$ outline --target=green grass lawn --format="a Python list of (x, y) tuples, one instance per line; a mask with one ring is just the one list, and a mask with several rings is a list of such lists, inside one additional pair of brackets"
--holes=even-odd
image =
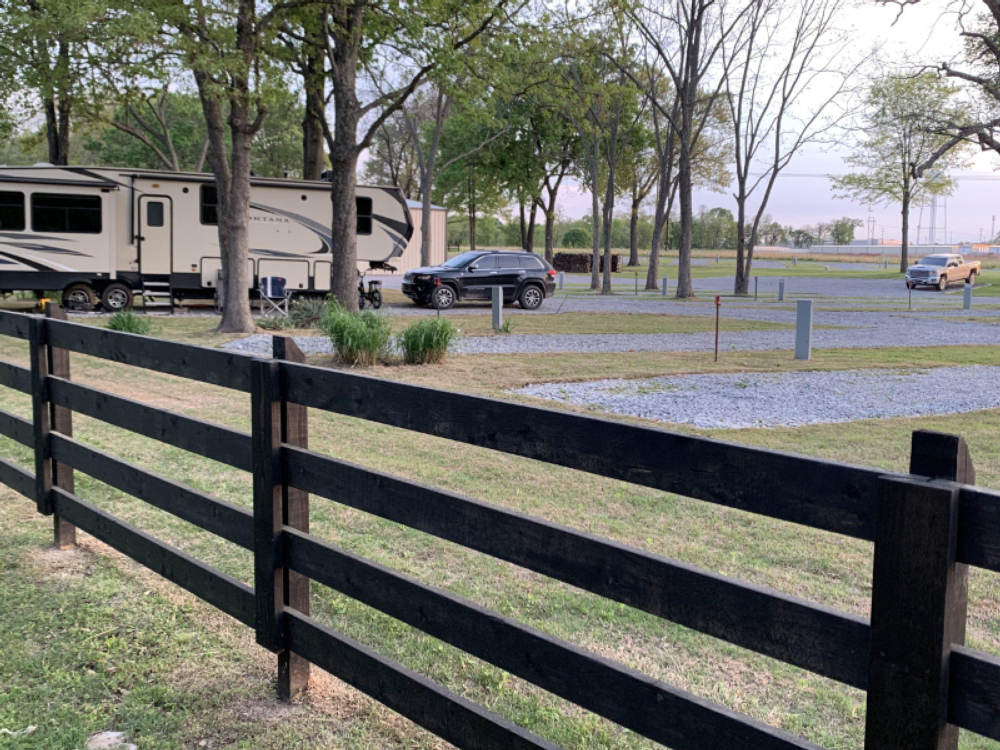
[[(62, 553), (51, 550), (49, 525), (25, 499), (0, 488), (0, 654), (0, 725), (15, 731), (34, 724), (36, 731), (14, 741), (0, 737), (0, 747), (76, 749), (91, 731), (122, 730), (141, 748), (430, 748), (444, 745), (336, 681), (321, 674), (308, 698), (285, 707), (272, 699), (273, 657), (254, 646), (252, 632), (85, 536), (80, 551)], [(345, 417), (310, 412), (311, 449), (570, 526), (857, 614), (867, 614), (870, 596), (871, 545), (636, 486)], [(314, 497), (311, 532), (323, 539), (707, 698), (836, 750), (861, 746), (865, 694), (404, 527)], [(707, 355), (661, 353), (504, 357), (454, 357), (441, 367), (378, 367), (375, 375), (505, 397), (509, 387), (542, 380), (700, 372), (894, 366), (909, 367), (1000, 362), (1000, 347), (942, 347), (931, 349), (820, 351), (810, 363), (795, 362), (787, 352), (726, 354), (717, 366)], [(651, 743), (316, 584), (311, 605), (317, 618), (566, 748), (617, 750), (652, 747)], [(927, 419), (895, 419), (789, 429), (707, 433), (720, 438), (898, 470), (905, 470), (910, 432), (920, 427), (966, 435), (982, 486), (1000, 488), (999, 412), (989, 411)], [(245, 431), (250, 423), (248, 395), (73, 354), (73, 380)], [(83, 417), (75, 418), (75, 436), (87, 443), (246, 508), (251, 506), (250, 475)], [(78, 495), (246, 582), (252, 579), (251, 554), (79, 474)], [(969, 643), (1000, 655), (1000, 585), (996, 575), (972, 572)], [(206, 319), (162, 321), (159, 335), (204, 344), (217, 342)], [(0, 409), (30, 414), (27, 397), (0, 389)], [(0, 338), (0, 359), (25, 363), (25, 345)], [(0, 438), (1, 454), (29, 466), (28, 450)], [(964, 750), (995, 748), (994, 744), (963, 734)]]

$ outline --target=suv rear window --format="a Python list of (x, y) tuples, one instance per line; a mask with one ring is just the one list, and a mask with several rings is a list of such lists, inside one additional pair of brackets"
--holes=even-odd
[(527, 254), (519, 257), (520, 267), (523, 268), (538, 270), (544, 269), (545, 267), (541, 259), (533, 255)]
[(514, 269), (522, 267), (519, 262), (519, 256), (513, 255), (500, 255), (498, 264), (499, 268), (508, 269)]

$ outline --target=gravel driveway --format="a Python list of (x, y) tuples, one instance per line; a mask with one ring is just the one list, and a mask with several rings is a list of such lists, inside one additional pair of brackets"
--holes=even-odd
[[(556, 383), (528, 386), (515, 392), (524, 395), (597, 408), (607, 412), (706, 428), (757, 428), (843, 422), (875, 418), (906, 417), (969, 412), (1000, 407), (1000, 390), (983, 386), (1000, 378), (1000, 367), (974, 366), (937, 368), (921, 371), (880, 369), (772, 374), (746, 373), (727, 375), (686, 375), (637, 380), (606, 380), (583, 383)], [(947, 392), (945, 400), (934, 396)]]

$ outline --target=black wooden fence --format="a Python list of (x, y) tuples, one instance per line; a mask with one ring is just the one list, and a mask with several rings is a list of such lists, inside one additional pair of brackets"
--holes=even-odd
[[(55, 518), (56, 544), (70, 546), (79, 527), (256, 630), (257, 641), (278, 654), (279, 691), (287, 696), (305, 688), (311, 662), (461, 748), (553, 748), (552, 744), (431, 682), (308, 617), (309, 581), (324, 584), (639, 734), (677, 750), (774, 750), (817, 746), (309, 536), (308, 495), (313, 494), (445, 539), (868, 692), (865, 748), (923, 750), (956, 748), (959, 727), (1000, 741), (1000, 660), (964, 647), (968, 564), (1000, 572), (1000, 494), (975, 488), (971, 459), (961, 437), (915, 432), (909, 476), (467, 395), (450, 393), (305, 365), (294, 346), (276, 345), (275, 359), (259, 359), (70, 323), (57, 308), (47, 318), (0, 312), (0, 334), (30, 341), (31, 368), (0, 362), (0, 385), (32, 395), (33, 421), (0, 411), (0, 433), (35, 450), (35, 474), (0, 459), (0, 480)], [(875, 543), (871, 621), (581, 532), (313, 452), (307, 446), (307, 408), (338, 413), (585, 471)], [(250, 434), (162, 410), (70, 381), (70, 351), (251, 393), (253, 419)], [(73, 439), (72, 414), (76, 412), (253, 473), (253, 513), (145, 470)], [(253, 589), (84, 502), (73, 493), (75, 469), (252, 551), (256, 565)]]

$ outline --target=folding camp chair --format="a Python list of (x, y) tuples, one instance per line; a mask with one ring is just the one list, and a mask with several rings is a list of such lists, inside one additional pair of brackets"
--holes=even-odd
[(286, 290), (286, 279), (281, 277), (264, 277), (260, 279), (259, 293), (261, 314), (266, 317), (275, 316), (288, 316), (289, 310), (290, 293)]

